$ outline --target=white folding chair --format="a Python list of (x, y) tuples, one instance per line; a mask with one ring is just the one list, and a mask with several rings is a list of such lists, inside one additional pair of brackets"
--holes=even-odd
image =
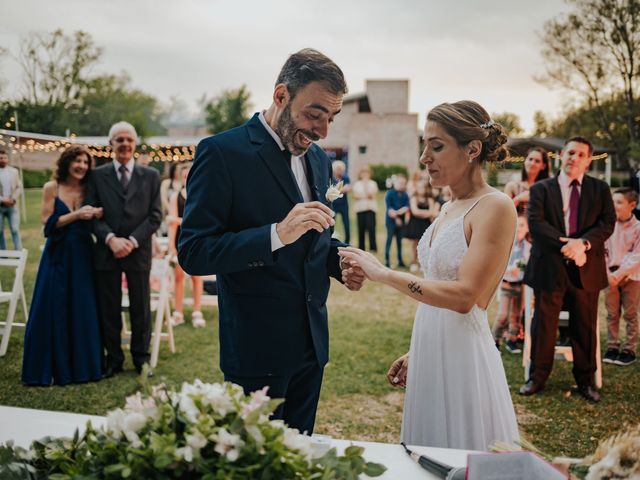
[[(160, 259), (155, 258), (152, 260), (151, 281), (151, 297), (150, 301), (151, 311), (155, 313), (152, 333), (150, 366), (154, 369), (157, 365), (160, 346), (160, 340), (164, 340), (168, 341), (171, 353), (175, 353), (175, 345), (172, 322), (171, 324), (170, 290), (173, 280), (172, 270), (170, 266), (170, 254)], [(128, 291), (123, 290), (122, 314), (123, 318), (123, 324), (122, 337), (125, 344), (130, 341), (130, 331), (127, 327), (125, 319), (125, 313), (129, 307)], [(163, 332), (163, 325), (167, 326), (167, 331)]]
[[(3, 326), (2, 331), (2, 339), (0, 342), (0, 357), (5, 355), (7, 350), (12, 327), (14, 326), (25, 327), (28, 316), (28, 312), (24, 290), (23, 279), (28, 252), (25, 248), (19, 251), (15, 250), (0, 250), (0, 267), (9, 267), (15, 269), (15, 273), (12, 290), (8, 291), (3, 291), (0, 285), (0, 303), (9, 303), (6, 320), (0, 322), (0, 326)], [(13, 321), (15, 316), (18, 302), (21, 298), (25, 321), (25, 323), (18, 323)]]
[[(201, 306), (207, 306), (218, 307), (218, 299), (217, 295), (213, 295), (203, 292), (201, 299)], [(193, 298), (185, 296), (183, 302), (184, 306), (185, 305), (193, 306), (194, 302)], [(216, 275), (209, 275), (201, 277), (204, 281), (212, 280), (216, 281)]]
[[(523, 357), (524, 377), (525, 381), (529, 381), (531, 362), (531, 325), (533, 316), (534, 306), (533, 289), (525, 285), (525, 293), (524, 297), (525, 307), (525, 339), (523, 351)], [(596, 326), (596, 371), (594, 377), (595, 388), (602, 388), (602, 369), (600, 343), (600, 339), (599, 316), (598, 315)], [(563, 359), (567, 361), (573, 361), (573, 354), (571, 346), (555, 346), (555, 359)], [(565, 311), (561, 311), (559, 317), (559, 321), (569, 321), (569, 312)]]

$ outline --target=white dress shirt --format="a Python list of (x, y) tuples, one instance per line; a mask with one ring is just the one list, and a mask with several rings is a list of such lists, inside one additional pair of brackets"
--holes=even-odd
[[(297, 156), (291, 155), (291, 163), (290, 165), (300, 192), (304, 202), (308, 202), (312, 201), (312, 195), (310, 187), (308, 183), (305, 169), (304, 156)], [(277, 144), (282, 152), (286, 149), (277, 133), (268, 125), (263, 111), (259, 113), (258, 118), (267, 131)], [(276, 229), (276, 225), (275, 223), (271, 225), (271, 246), (272, 252), (277, 250), (285, 246), (278, 235)]]
[[(568, 236), (569, 232), (569, 222), (570, 212), (569, 208), (571, 191), (571, 181), (564, 171), (565, 170), (561, 170), (558, 176), (558, 182), (561, 192), (563, 205), (563, 209), (565, 228), (565, 232)], [(584, 176), (584, 174), (577, 178), (578, 184), (578, 191), (581, 195), (581, 188)]]
[[(133, 171), (135, 165), (135, 161), (133, 157), (132, 157), (125, 166), (126, 170), (127, 168), (129, 182), (131, 180)], [(121, 181), (121, 173), (119, 170), (121, 163), (114, 159), (112, 163), (114, 166), (118, 180)]]
[(10, 168), (7, 166), (0, 169), (0, 181), (1, 191), (0, 196), (3, 198), (10, 199), (12, 196), (12, 181)]

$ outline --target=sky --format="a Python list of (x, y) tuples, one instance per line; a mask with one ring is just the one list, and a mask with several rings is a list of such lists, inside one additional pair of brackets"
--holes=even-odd
[[(533, 113), (537, 110), (556, 116), (561, 110), (567, 94), (537, 83), (533, 77), (544, 76), (540, 37), (544, 23), (569, 9), (563, 0), (539, 0), (535, 2), (520, 0), (394, 0), (234, 0), (58, 0), (23, 0), (15, 2), (0, 0), (4, 4), (0, 44), (17, 55), (21, 39), (31, 32), (49, 32), (61, 27), (67, 34), (79, 29), (88, 32), (105, 52), (94, 73), (129, 73), (135, 86), (167, 103), (174, 97), (181, 99), (192, 112), (199, 110), (198, 99), (218, 95), (223, 90), (247, 84), (255, 111), (269, 106), (277, 73), (288, 55), (304, 47), (316, 48), (332, 58), (343, 70), (351, 93), (363, 93), (366, 79), (410, 79), (410, 112), (418, 113), (421, 124), (428, 110), (439, 103), (464, 99), (476, 100), (490, 112), (515, 112), (528, 132), (533, 126)], [(21, 73), (18, 64), (10, 57), (0, 62), (0, 78), (4, 79), (8, 95), (20, 93)]]

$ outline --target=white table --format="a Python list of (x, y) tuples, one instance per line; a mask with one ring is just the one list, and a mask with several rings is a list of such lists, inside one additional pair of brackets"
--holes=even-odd
[[(77, 427), (83, 432), (88, 420), (95, 426), (104, 425), (105, 417), (68, 413), (0, 406), (0, 443), (13, 439), (16, 445), (28, 447), (32, 441), (47, 436), (64, 436), (71, 437)], [(387, 472), (382, 476), (377, 478), (388, 480), (404, 480), (415, 479), (422, 480), (439, 478), (426, 471), (410, 460), (408, 456), (400, 445), (333, 439), (331, 445), (341, 452), (350, 445), (365, 447), (364, 456), (366, 460), (384, 464), (387, 468)], [(409, 447), (415, 451), (427, 455), (452, 466), (465, 466), (469, 451), (426, 447)]]

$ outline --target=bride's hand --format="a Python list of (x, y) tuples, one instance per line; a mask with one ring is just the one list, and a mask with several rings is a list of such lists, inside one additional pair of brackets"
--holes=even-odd
[(387, 373), (387, 377), (390, 384), (395, 387), (400, 387), (405, 388), (406, 386), (408, 366), (409, 364), (409, 355), (408, 353), (395, 360)]
[(340, 247), (338, 253), (343, 259), (347, 260), (352, 264), (357, 265), (364, 273), (367, 279), (374, 281), (381, 281), (388, 269), (382, 265), (378, 259), (373, 255), (369, 253), (353, 247)]

